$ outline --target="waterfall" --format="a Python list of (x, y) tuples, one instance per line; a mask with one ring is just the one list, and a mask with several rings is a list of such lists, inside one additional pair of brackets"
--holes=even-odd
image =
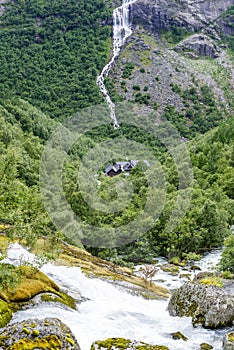
[(132, 34), (130, 17), (130, 13), (131, 5), (137, 0), (122, 0), (122, 5), (114, 10), (113, 15), (113, 52), (111, 60), (107, 64), (103, 69), (101, 73), (97, 78), (97, 84), (99, 87), (101, 92), (104, 96), (106, 101), (110, 108), (111, 116), (115, 128), (119, 127), (115, 112), (115, 105), (110, 96), (104, 82), (105, 79), (108, 75), (116, 58), (117, 58), (120, 52), (121, 48), (124, 44), (127, 38)]

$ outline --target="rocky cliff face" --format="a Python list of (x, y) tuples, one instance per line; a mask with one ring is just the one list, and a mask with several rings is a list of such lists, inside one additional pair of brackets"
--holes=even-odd
[[(187, 129), (189, 134), (192, 128), (199, 130), (205, 122), (204, 132), (217, 125), (220, 120), (233, 113), (234, 104), (233, 99), (234, 78), (233, 59), (227, 50), (229, 44), (225, 37), (232, 37), (234, 30), (234, 17), (232, 11), (227, 12), (234, 4), (234, 0), (205, 0), (201, 1), (195, 0), (167, 0), (138, 0), (133, 4), (131, 13), (133, 25), (133, 34), (129, 39), (111, 73), (111, 80), (115, 90), (122, 99), (138, 103), (140, 113), (153, 112), (158, 118), (172, 108), (179, 114), (173, 118), (176, 120), (180, 119), (181, 128)], [(213, 100), (213, 112), (209, 115), (206, 104), (203, 100), (204, 85), (210, 90), (209, 101)], [(189, 96), (190, 92), (195, 96)]]
[(219, 18), (230, 6), (234, 5), (234, 0), (211, 0), (205, 1), (194, 0), (190, 1), (184, 0), (178, 1), (168, 0), (170, 1), (158, 0), (155, 1), (151, 0), (140, 0), (133, 4), (132, 18), (134, 24), (142, 24), (154, 32), (159, 32), (157, 31), (168, 29), (173, 25), (185, 28), (192, 31), (199, 31)]

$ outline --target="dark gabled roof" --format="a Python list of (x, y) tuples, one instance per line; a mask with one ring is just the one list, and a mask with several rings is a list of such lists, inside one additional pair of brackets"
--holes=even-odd
[(113, 166), (110, 164), (108, 164), (105, 169), (105, 171), (106, 175), (109, 171), (113, 169)]
[[(129, 171), (136, 166), (139, 162), (139, 160), (130, 160), (132, 161), (128, 161), (116, 162), (114, 165), (108, 164), (105, 169), (105, 174), (108, 174), (112, 169), (116, 174), (119, 170), (124, 171)], [(143, 161), (149, 168), (150, 164), (147, 160), (146, 160)]]

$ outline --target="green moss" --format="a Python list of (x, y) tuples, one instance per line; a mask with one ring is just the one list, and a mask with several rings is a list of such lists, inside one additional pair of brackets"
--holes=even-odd
[(184, 267), (182, 266), (185, 266), (186, 263), (179, 258), (181, 257), (176, 256), (172, 258), (169, 260), (169, 263), (175, 265), (180, 266)]
[(189, 339), (187, 337), (183, 335), (183, 332), (182, 334), (179, 330), (178, 332), (172, 333), (172, 338), (176, 340), (182, 339), (182, 340), (186, 341)]
[(7, 325), (10, 321), (12, 316), (12, 312), (7, 303), (7, 302), (4, 301), (0, 299), (0, 328), (1, 328)]
[(66, 337), (65, 340), (71, 344), (73, 347), (75, 344), (75, 343), (73, 339), (69, 336), (70, 337)]
[(95, 345), (97, 345), (99, 349), (103, 348), (106, 350), (127, 349), (128, 347), (132, 349), (141, 350), (169, 350), (166, 346), (150, 345), (142, 342), (138, 343), (140, 345), (134, 345), (130, 340), (122, 338), (110, 338), (103, 341), (98, 341), (93, 344), (92, 343), (91, 350), (95, 350)]
[(61, 303), (73, 309), (76, 309), (76, 305), (75, 301), (72, 297), (67, 295), (64, 293), (60, 292), (56, 292), (56, 295), (44, 294), (41, 296), (41, 300), (47, 302), (56, 302)]
[(212, 285), (222, 288), (223, 286), (223, 282), (222, 278), (221, 278), (214, 276), (208, 276), (200, 280), (200, 283), (207, 285)]
[(234, 332), (230, 333), (228, 335), (228, 340), (232, 342), (234, 342)]
[(164, 272), (168, 272), (173, 275), (177, 275), (179, 272), (179, 267), (172, 264), (166, 264), (162, 266), (162, 269)]
[(47, 276), (35, 268), (28, 266), (21, 266), (19, 267), (15, 267), (11, 268), (10, 273), (11, 278), (17, 279), (13, 287), (9, 285), (4, 286), (1, 282), (0, 290), (0, 294), (1, 298), (9, 302), (19, 303), (20, 302), (24, 302), (29, 300), (33, 297), (41, 293), (46, 292), (51, 292), (59, 295), (59, 287)]
[(37, 337), (38, 336), (40, 335), (40, 331), (36, 330), (33, 330), (32, 333), (32, 335)]
[(29, 329), (25, 328), (24, 329), (23, 327), (22, 332), (28, 334), (28, 336), (31, 332)]
[[(94, 343), (97, 344), (99, 349), (103, 347), (104, 348), (108, 350), (110, 350), (114, 347), (115, 348), (121, 349), (125, 349), (129, 346), (130, 342), (131, 341), (123, 338), (109, 338), (103, 341), (98, 341)], [(90, 349), (93, 350), (94, 350), (94, 347)]]
[(210, 345), (206, 343), (201, 343), (200, 345), (200, 349), (203, 350), (210, 350), (214, 348)]
[(151, 345), (146, 344), (142, 343), (142, 345), (136, 346), (136, 350), (169, 350), (168, 347), (165, 346)]
[(8, 349), (11, 350), (28, 350), (39, 349), (37, 348), (44, 350), (52, 349), (57, 350), (62, 349), (62, 344), (58, 337), (54, 335), (50, 335), (40, 339), (30, 340), (26, 338), (20, 340), (14, 344)]
[(1, 336), (0, 334), (0, 345), (2, 348), (5, 344), (5, 341), (9, 339), (9, 335), (5, 336)]

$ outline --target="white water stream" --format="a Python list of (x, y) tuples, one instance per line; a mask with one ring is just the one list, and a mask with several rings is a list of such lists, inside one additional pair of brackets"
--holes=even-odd
[(113, 54), (111, 59), (108, 63), (103, 69), (101, 73), (97, 78), (97, 84), (99, 87), (101, 92), (104, 96), (110, 108), (111, 114), (111, 118), (113, 119), (114, 127), (117, 128), (119, 127), (115, 112), (115, 105), (110, 96), (105, 84), (104, 80), (108, 75), (114, 63), (120, 52), (121, 48), (124, 44), (127, 38), (132, 34), (130, 16), (131, 5), (138, 0), (122, 0), (122, 5), (114, 10), (113, 15)]
[[(110, 337), (123, 337), (147, 342), (153, 344), (166, 345), (171, 350), (196, 350), (200, 349), (199, 343), (206, 342), (212, 344), (214, 350), (218, 350), (222, 349), (222, 337), (226, 330), (217, 331), (204, 329), (200, 327), (194, 328), (191, 324), (191, 318), (186, 318), (170, 317), (166, 309), (169, 300), (146, 300), (141, 297), (132, 295), (107, 282), (96, 279), (87, 278), (77, 267), (73, 267), (55, 266), (51, 264), (46, 264), (41, 270), (48, 275), (66, 291), (75, 296), (79, 293), (89, 299), (77, 305), (78, 311), (74, 311), (62, 305), (51, 303), (43, 303), (37, 304), (28, 309), (16, 313), (13, 318), (12, 322), (17, 321), (21, 321), (30, 318), (38, 318), (53, 317), (58, 318), (68, 325), (75, 335), (82, 350), (90, 350), (91, 343), (96, 340), (103, 340)], [(34, 257), (18, 245), (13, 245), (8, 254), (8, 258), (4, 261), (16, 264), (21, 260), (26, 260), (33, 261)], [(205, 270), (209, 269), (216, 264), (220, 257), (220, 250), (207, 255), (201, 260), (200, 264)], [(179, 340), (172, 340), (170, 333), (180, 331), (190, 339), (186, 342)], [(177, 278), (171, 277), (164, 272), (163, 279), (173, 286), (170, 281)]]

